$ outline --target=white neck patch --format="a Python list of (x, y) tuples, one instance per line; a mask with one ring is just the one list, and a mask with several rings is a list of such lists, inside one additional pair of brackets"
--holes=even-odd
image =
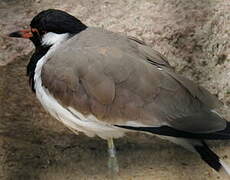
[(58, 33), (49, 32), (45, 34), (44, 35), (42, 39), (42, 45), (52, 45), (57, 44), (68, 39), (69, 35), (69, 33), (57, 34)]

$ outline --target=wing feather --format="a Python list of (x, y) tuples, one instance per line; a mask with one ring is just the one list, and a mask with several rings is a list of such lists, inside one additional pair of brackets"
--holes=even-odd
[(219, 103), (218, 99), (212, 95), (206, 90), (186, 78), (176, 74), (162, 55), (137, 40), (125, 38), (111, 32), (101, 31), (93, 29), (93, 35), (88, 43), (90, 34), (84, 35), (84, 33), (79, 36), (68, 41), (64, 44), (65, 48), (60, 49), (47, 61), (42, 70), (42, 77), (44, 86), (65, 106), (70, 106), (79, 111), (89, 115), (92, 114), (101, 120), (111, 124), (124, 125), (131, 121), (148, 126), (160, 126), (163, 124), (168, 124), (180, 130), (189, 131), (206, 132), (210, 132), (226, 128), (226, 122), (218, 116), (218, 118), (211, 113), (211, 109), (217, 106)]

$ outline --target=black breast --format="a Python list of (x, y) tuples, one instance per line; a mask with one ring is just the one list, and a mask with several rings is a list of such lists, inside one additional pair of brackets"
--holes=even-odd
[(30, 59), (30, 61), (27, 66), (27, 76), (29, 76), (29, 83), (33, 92), (35, 92), (34, 83), (34, 78), (36, 65), (39, 60), (47, 53), (51, 46), (41, 46), (36, 48), (35, 52)]

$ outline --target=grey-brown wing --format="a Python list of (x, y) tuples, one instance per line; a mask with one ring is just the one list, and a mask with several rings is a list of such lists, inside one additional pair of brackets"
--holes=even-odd
[[(191, 132), (207, 132), (224, 129), (226, 126), (226, 122), (218, 115), (212, 110), (220, 106), (221, 102), (214, 96), (204, 88), (196, 84), (190, 80), (178, 74), (176, 74), (170, 66), (167, 59), (158, 52), (152, 49), (143, 42), (133, 37), (128, 38), (137, 43), (137, 48), (139, 52), (144, 55), (144, 59), (147, 59), (149, 63), (155, 66), (162, 68), (163, 72), (168, 74), (170, 81), (176, 81), (180, 85), (182, 89), (181, 93), (185, 90), (187, 91), (185, 96), (180, 93), (175, 97), (181, 97), (182, 103), (178, 103), (178, 105), (182, 105), (181, 109), (183, 112), (183, 106), (187, 106), (185, 102), (182, 102), (187, 98), (191, 98), (190, 102), (194, 102), (189, 104), (188, 105), (189, 109), (187, 110), (191, 112), (187, 114), (186, 112), (179, 117), (181, 112), (179, 114), (175, 111), (174, 113), (175, 117), (171, 117), (170, 125), (178, 129)], [(173, 100), (172, 106), (174, 106), (177, 100)], [(165, 95), (165, 100), (159, 100), (159, 102), (163, 102), (167, 99)], [(170, 105), (172, 98), (169, 98), (168, 97)], [(162, 107), (167, 107), (167, 105), (162, 105)], [(195, 112), (193, 107), (198, 107), (198, 109), (195, 108)], [(166, 92), (165, 94), (170, 94)], [(169, 110), (167, 114), (169, 115)], [(179, 115), (177, 118), (176, 115)]]
[(157, 66), (164, 66), (170, 68), (172, 68), (168, 62), (168, 60), (161, 54), (157, 51), (153, 49), (142, 41), (134, 37), (130, 37), (132, 36), (128, 37), (129, 40), (133, 42), (132, 43), (136, 45), (136, 49), (138, 54), (142, 55), (144, 59), (148, 61), (149, 63), (154, 65)]
[[(116, 47), (96, 47), (77, 49), (69, 47), (59, 51), (45, 64), (42, 70), (42, 75), (43, 85), (65, 106), (71, 106), (83, 114), (88, 115), (92, 114), (100, 120), (113, 124), (123, 125), (132, 123), (145, 126), (161, 126), (167, 124), (181, 130), (192, 132), (210, 132), (220, 130), (225, 128), (226, 122), (210, 110), (212, 100), (213, 97), (205, 91), (201, 90), (197, 85), (191, 82), (187, 83), (186, 79), (179, 76), (172, 72), (169, 68), (165, 69), (149, 63), (146, 59), (141, 59), (137, 53), (127, 53)], [(208, 99), (207, 104), (204, 98)]]
[(221, 103), (218, 99), (205, 89), (202, 87), (196, 84), (190, 80), (174, 72), (168, 62), (167, 58), (165, 57), (157, 51), (156, 51), (148, 46), (142, 41), (133, 37), (129, 37), (129, 39), (135, 42), (137, 47), (138, 53), (138, 54), (142, 54), (144, 58), (143, 59), (147, 60), (150, 64), (164, 68), (165, 73), (166, 72), (179, 83), (191, 93), (194, 97), (199, 99), (203, 103), (210, 108), (215, 108), (222, 104)]

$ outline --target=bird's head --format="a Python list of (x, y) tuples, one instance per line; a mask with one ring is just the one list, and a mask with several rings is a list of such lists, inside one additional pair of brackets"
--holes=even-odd
[(36, 15), (32, 20), (30, 24), (30, 28), (14, 32), (9, 34), (10, 37), (12, 37), (30, 39), (36, 47), (43, 46), (51, 46), (76, 34), (87, 28), (87, 26), (85, 25), (79, 20), (73, 16), (63, 11), (54, 9), (50, 9), (43, 11)]

